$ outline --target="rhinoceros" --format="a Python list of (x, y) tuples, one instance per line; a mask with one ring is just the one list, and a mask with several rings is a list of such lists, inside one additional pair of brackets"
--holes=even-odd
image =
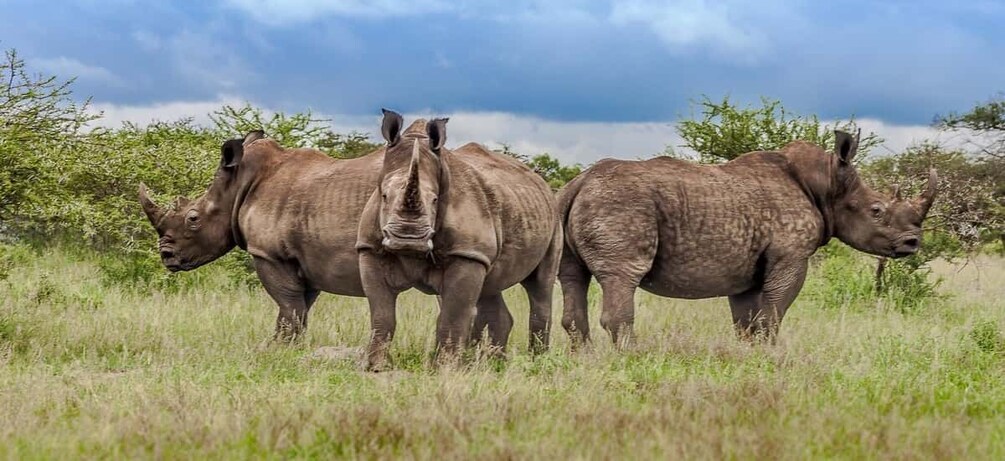
[(395, 309), (397, 294), (412, 287), (441, 298), (436, 330), (436, 355), (438, 364), (453, 361), (464, 344), (478, 341), (487, 326), (492, 351), (504, 351), (513, 322), (500, 292), (517, 283), (523, 284), (530, 302), (530, 349), (536, 352), (548, 346), (552, 297), (561, 249), (562, 235), (554, 196), (545, 181), (520, 162), (472, 142), (454, 150), (445, 148), (447, 119), (418, 120), (402, 133), (403, 117), (385, 109), (381, 132), (387, 144), (377, 186), (361, 215), (357, 245), (363, 287), (370, 305), (372, 335), (367, 354), (367, 367), (375, 371), (389, 366), (388, 347), (396, 328)]
[(837, 130), (835, 155), (807, 142), (796, 141), (777, 151), (750, 152), (722, 165), (701, 165), (665, 156), (642, 161), (603, 160), (581, 174), (559, 192), (559, 206), (566, 234), (559, 275), (564, 297), (563, 326), (577, 345), (588, 339), (587, 292), (591, 276), (595, 276), (602, 290), (601, 324), (618, 346), (631, 341), (634, 319), (634, 293), (638, 287), (660, 296), (693, 299), (728, 296), (734, 326), (740, 337), (774, 339), (781, 320), (803, 285), (810, 256), (833, 237), (861, 251), (894, 258), (915, 254), (921, 245), (922, 223), (936, 195), (937, 173), (931, 169), (926, 187), (919, 198), (888, 197), (871, 189), (861, 180), (852, 161), (858, 150), (859, 137)]
[(353, 160), (335, 160), (314, 149), (285, 149), (258, 130), (241, 139), (228, 140), (222, 145), (221, 160), (216, 175), (206, 193), (193, 201), (180, 197), (172, 210), (161, 208), (150, 199), (145, 185), (140, 185), (139, 198), (146, 215), (159, 234), (159, 249), (162, 262), (170, 271), (191, 270), (217, 259), (237, 246), (248, 251), (253, 258), (255, 269), (266, 290), (279, 306), (275, 338), (289, 341), (306, 329), (309, 310), (321, 291), (357, 297), (364, 296), (355, 247), (360, 213), (376, 186), (383, 160), (383, 148)]

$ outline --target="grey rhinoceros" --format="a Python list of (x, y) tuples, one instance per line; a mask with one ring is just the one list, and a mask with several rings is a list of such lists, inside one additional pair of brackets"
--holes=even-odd
[(810, 256), (833, 237), (863, 252), (897, 258), (915, 253), (921, 244), (922, 224), (936, 194), (937, 175), (932, 169), (924, 192), (917, 199), (884, 196), (867, 187), (851, 162), (858, 149), (858, 137), (837, 131), (835, 156), (808, 142), (794, 142), (777, 151), (751, 152), (722, 165), (705, 165), (664, 157), (641, 161), (603, 160), (581, 174), (559, 192), (559, 205), (566, 232), (559, 276), (564, 294), (563, 326), (577, 344), (588, 339), (587, 290), (591, 275), (596, 277), (604, 295), (600, 323), (618, 345), (631, 338), (634, 319), (634, 294), (637, 287), (661, 296), (690, 299), (728, 296), (734, 325), (741, 336), (774, 338), (781, 320), (803, 285)]
[(308, 312), (321, 291), (359, 297), (364, 295), (355, 247), (360, 213), (376, 186), (384, 156), (383, 148), (357, 159), (335, 160), (315, 149), (285, 149), (258, 130), (241, 139), (227, 141), (222, 145), (221, 160), (216, 175), (206, 193), (193, 201), (180, 197), (173, 209), (163, 209), (150, 200), (145, 185), (140, 185), (139, 196), (145, 213), (159, 234), (159, 249), (163, 264), (171, 271), (191, 270), (219, 258), (237, 246), (248, 251), (253, 258), (255, 269), (265, 288), (280, 307), (276, 325), (276, 339), (290, 340), (303, 332), (307, 325)]
[(376, 188), (360, 219), (358, 242), (361, 276), (370, 307), (372, 336), (367, 355), (368, 369), (378, 370), (388, 366), (388, 347), (396, 328), (395, 307), (398, 293), (413, 287), (430, 294), (439, 294), (441, 305), (436, 330), (437, 357), (440, 362), (452, 360), (465, 343), (478, 340), (487, 325), (493, 351), (504, 350), (513, 321), (500, 292), (518, 282), (524, 286), (530, 301), (530, 343), (534, 352), (548, 346), (552, 296), (561, 248), (561, 230), (554, 196), (545, 181), (517, 160), (490, 151), (472, 142), (454, 150), (445, 148), (447, 119), (417, 120), (402, 134), (403, 118), (395, 112), (385, 111), (381, 130), (387, 145)]

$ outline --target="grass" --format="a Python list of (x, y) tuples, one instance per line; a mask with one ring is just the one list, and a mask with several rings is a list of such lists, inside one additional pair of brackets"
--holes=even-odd
[(636, 326), (640, 342), (629, 352), (615, 352), (599, 326), (596, 299), (590, 309), (596, 342), (591, 350), (571, 354), (562, 328), (553, 329), (553, 350), (534, 360), (527, 355), (526, 300), (518, 290), (506, 294), (517, 321), (509, 362), (477, 361), (465, 370), (433, 371), (428, 364), (436, 312), (431, 299), (411, 292), (403, 297), (392, 354), (398, 371), (376, 375), (360, 372), (355, 362), (311, 358), (321, 346), (362, 346), (368, 341), (366, 300), (323, 295), (313, 310), (307, 339), (293, 347), (267, 346), (277, 309), (261, 289), (239, 289), (214, 265), (201, 270), (197, 281), (174, 289), (143, 292), (102, 282), (95, 258), (55, 249), (6, 259), (0, 289), (0, 457), (9, 459), (70, 458), (480, 458), (485, 459), (684, 458), (1005, 459), (1005, 259), (984, 257), (965, 266), (937, 263), (933, 271), (944, 278), (940, 291), (951, 295), (906, 313), (880, 301), (849, 297), (850, 301), (825, 307), (819, 304), (836, 297), (804, 292), (787, 317), (777, 346), (751, 346), (733, 339), (725, 300), (681, 301), (639, 294)]

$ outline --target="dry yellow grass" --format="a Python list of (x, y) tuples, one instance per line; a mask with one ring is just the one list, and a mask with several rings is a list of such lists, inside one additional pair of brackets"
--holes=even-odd
[(5, 458), (354, 458), (531, 459), (688, 458), (1005, 459), (1005, 259), (984, 257), (967, 266), (936, 264), (935, 271), (946, 279), (941, 289), (954, 296), (906, 315), (873, 303), (821, 307), (804, 294), (786, 318), (778, 346), (751, 346), (734, 340), (724, 299), (693, 302), (638, 295), (637, 344), (632, 351), (614, 352), (597, 324), (596, 302), (590, 307), (596, 340), (592, 350), (570, 354), (565, 334), (556, 326), (552, 352), (533, 360), (526, 354), (526, 301), (518, 290), (506, 294), (518, 322), (508, 363), (475, 361), (467, 370), (432, 371), (427, 364), (435, 316), (433, 300), (413, 293), (403, 297), (393, 355), (398, 372), (375, 375), (360, 372), (355, 362), (310, 358), (322, 346), (360, 346), (366, 344), (368, 317), (365, 300), (324, 295), (313, 310), (308, 338), (294, 347), (264, 346), (277, 310), (262, 290), (233, 289), (212, 266), (194, 288), (140, 293), (99, 283), (95, 263), (54, 249), (15, 266), (0, 287), (0, 454)]

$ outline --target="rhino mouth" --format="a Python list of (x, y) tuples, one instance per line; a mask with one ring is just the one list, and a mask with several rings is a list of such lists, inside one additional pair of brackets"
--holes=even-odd
[(914, 236), (905, 238), (898, 242), (890, 252), (890, 257), (897, 259), (913, 255), (920, 249), (920, 239)]
[(382, 244), (385, 248), (391, 251), (399, 251), (425, 253), (433, 250), (433, 244), (432, 237), (434, 233), (431, 229), (415, 234), (409, 234), (403, 233), (390, 229), (383, 229), (384, 238)]

